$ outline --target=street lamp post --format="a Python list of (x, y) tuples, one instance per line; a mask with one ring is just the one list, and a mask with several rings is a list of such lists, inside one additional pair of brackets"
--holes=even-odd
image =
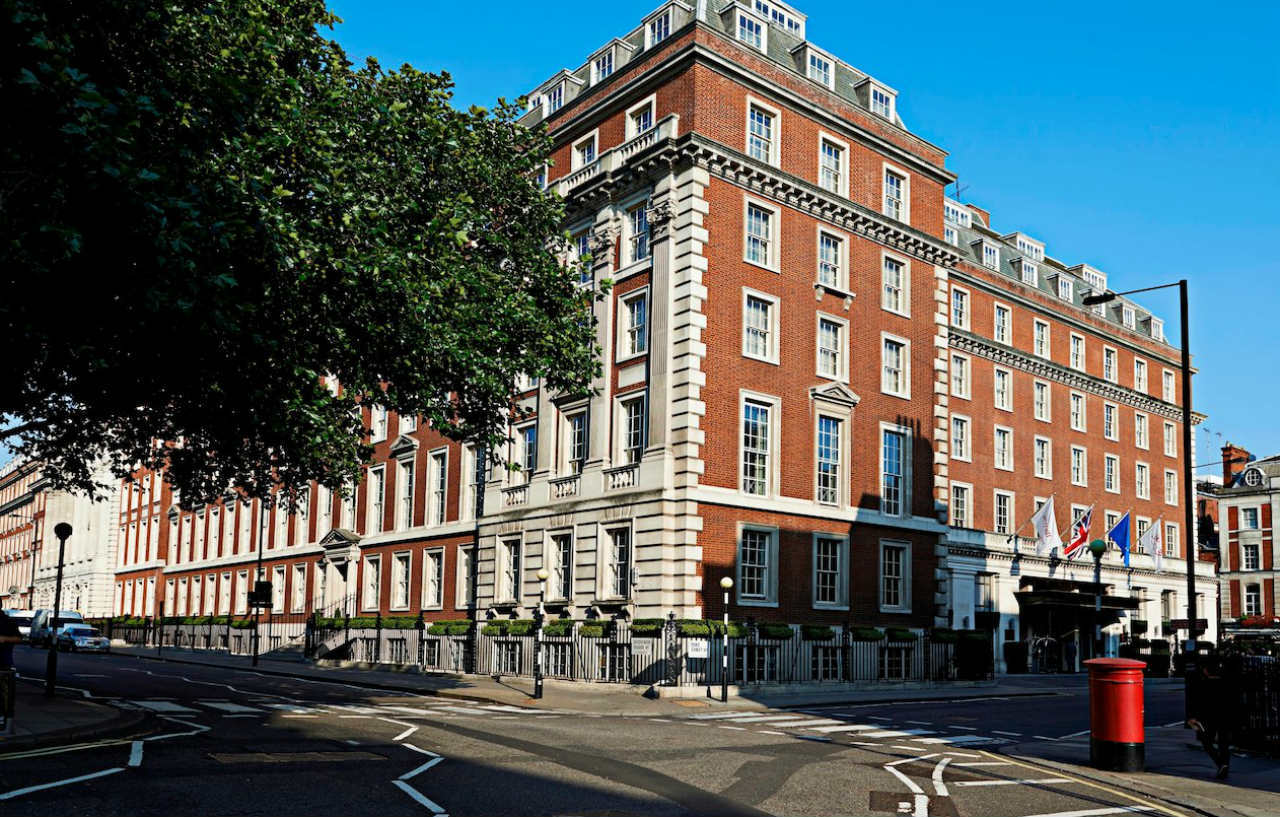
[(1094, 558), (1095, 610), (1095, 616), (1093, 640), (1093, 657), (1099, 657), (1103, 651), (1102, 647), (1101, 602), (1102, 595), (1101, 574), (1101, 559), (1106, 550), (1106, 543), (1101, 539), (1094, 539), (1088, 547)]
[(1185, 647), (1187, 677), (1195, 672), (1197, 647), (1196, 636), (1197, 606), (1196, 596), (1195, 559), (1194, 478), (1191, 457), (1192, 435), (1192, 406), (1189, 326), (1188, 283), (1185, 278), (1173, 283), (1120, 292), (1106, 292), (1085, 297), (1082, 302), (1087, 306), (1109, 302), (1119, 296), (1175, 287), (1179, 288), (1181, 335), (1181, 369), (1182, 433), (1184, 524), (1183, 543), (1186, 561), (1187, 607), (1189, 631)]
[(546, 581), (549, 575), (545, 567), (539, 569), (536, 574), (540, 587), (538, 606), (535, 612), (535, 652), (534, 675), (534, 688), (533, 699), (541, 699), (543, 695), (543, 637), (544, 605), (546, 590)]
[(723, 622), (722, 645), (722, 678), (721, 703), (727, 703), (728, 672), (728, 663), (729, 647), (728, 636), (729, 614), (729, 592), (735, 582), (731, 577), (725, 576), (720, 581), (720, 585), (723, 590)]
[(57, 658), (58, 654), (57, 643), (58, 614), (60, 609), (62, 582), (66, 540), (72, 535), (73, 530), (70, 524), (63, 522), (56, 525), (54, 531), (59, 541), (59, 554), (57, 566), (55, 588), (55, 596), (52, 620), (53, 638), (49, 647), (47, 659), (45, 693), (46, 697), (52, 697), (55, 693), (57, 670)]

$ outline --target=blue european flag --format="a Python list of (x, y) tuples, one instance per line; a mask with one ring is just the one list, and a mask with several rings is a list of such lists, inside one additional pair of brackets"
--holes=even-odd
[(1130, 512), (1126, 513), (1108, 532), (1107, 537), (1118, 546), (1121, 552), (1123, 563), (1127, 569), (1130, 565)]

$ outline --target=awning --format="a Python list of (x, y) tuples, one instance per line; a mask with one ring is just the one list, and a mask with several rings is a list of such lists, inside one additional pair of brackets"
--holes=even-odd
[[(1059, 590), (1031, 590), (1018, 592), (1014, 594), (1023, 609), (1037, 605), (1063, 607), (1081, 610), (1094, 610), (1096, 598), (1093, 594)], [(1137, 598), (1108, 595), (1102, 595), (1101, 600), (1102, 611), (1137, 610), (1140, 606)]]

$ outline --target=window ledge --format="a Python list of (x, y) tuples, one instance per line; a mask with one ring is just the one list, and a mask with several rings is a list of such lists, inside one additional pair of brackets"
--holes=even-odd
[(777, 600), (751, 599), (745, 599), (737, 598), (734, 602), (740, 606), (777, 608), (779, 604)]
[(645, 271), (651, 268), (652, 264), (652, 255), (641, 260), (630, 262), (618, 268), (611, 277), (615, 283), (631, 276)]
[(830, 294), (845, 299), (846, 302), (850, 302), (857, 297), (853, 292), (831, 285), (818, 282), (815, 282), (813, 286), (819, 300), (825, 294)]

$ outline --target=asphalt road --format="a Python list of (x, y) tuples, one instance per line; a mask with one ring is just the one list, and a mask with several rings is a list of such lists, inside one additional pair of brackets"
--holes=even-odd
[[(1087, 726), (1087, 699), (1079, 695), (747, 712), (700, 708), (664, 718), (602, 716), (465, 702), (364, 689), (356, 686), (114, 656), (62, 655), (60, 682), (94, 698), (151, 713), (135, 736), (0, 755), (0, 813), (7, 815), (337, 814), (420, 815), (805, 815), (884, 814), (1013, 816), (1144, 813), (1152, 803), (992, 752), (1036, 736), (1066, 740)], [(1153, 691), (1148, 696), (1147, 723), (1158, 726), (1180, 717), (1181, 696)], [(43, 671), (44, 651), (18, 649), (19, 672), (36, 677)]]

